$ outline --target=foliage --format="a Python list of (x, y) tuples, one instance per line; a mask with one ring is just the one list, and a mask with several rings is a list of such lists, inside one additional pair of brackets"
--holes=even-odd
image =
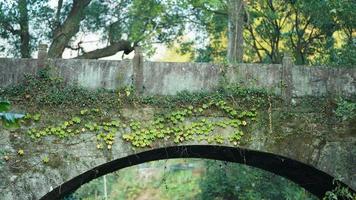
[[(256, 117), (256, 108), (263, 105), (268, 94), (265, 90), (245, 89), (232, 86), (220, 88), (217, 92), (204, 92), (196, 93), (182, 92), (175, 96), (138, 97), (133, 87), (127, 87), (114, 92), (108, 91), (92, 91), (81, 88), (76, 85), (69, 85), (60, 79), (51, 76), (49, 67), (34, 76), (26, 76), (24, 83), (2, 89), (1, 94), (14, 100), (17, 104), (30, 105), (33, 112), (27, 113), (21, 122), (23, 126), (22, 131), (35, 141), (40, 141), (43, 137), (53, 136), (63, 139), (69, 138), (84, 132), (93, 132), (96, 136), (97, 148), (111, 150), (115, 140), (116, 132), (125, 132), (123, 138), (135, 147), (149, 147), (157, 140), (171, 138), (172, 142), (179, 143), (190, 140), (195, 140), (221, 144), (227, 142), (238, 145), (242, 137), (246, 124)], [(112, 112), (124, 105), (131, 105), (144, 104), (166, 108), (165, 112), (158, 114), (152, 121), (142, 125), (135, 121), (105, 116), (108, 111)], [(63, 116), (54, 122), (50, 120), (36, 109), (48, 106), (69, 110), (72, 114)], [(236, 109), (227, 102), (237, 103), (235, 98), (248, 102), (246, 105), (254, 106), (252, 110)], [(236, 129), (236, 133), (225, 138), (214, 130), (220, 127), (224, 128), (229, 127)], [(209, 117), (213, 111), (225, 115), (226, 119), (218, 121), (209, 121)]]
[[(49, 57), (61, 57), (65, 49), (72, 50), (82, 56), (86, 56), (86, 58), (98, 58), (113, 55), (119, 51), (123, 51), (127, 54), (133, 50), (133, 46), (139, 45), (145, 48), (148, 54), (154, 50), (152, 44), (159, 42), (170, 42), (182, 34), (182, 29), (184, 28), (183, 19), (178, 17), (174, 10), (170, 10), (172, 1), (141, 0), (106, 1), (94, 0), (85, 0), (81, 1), (75, 0), (54, 1), (56, 4), (52, 1), (34, 0), (8, 1), (0, 0), (0, 34), (7, 44), (6, 47), (15, 47), (0, 49), (10, 55), (28, 57), (28, 53), (33, 52), (39, 42), (45, 42), (49, 43)], [(88, 44), (94, 42), (87, 39), (82, 40), (82, 35), (94, 34), (98, 36), (98, 40), (94, 41), (101, 48), (91, 51), (88, 50)], [(28, 49), (25, 55), (20, 49)], [(23, 38), (23, 33), (26, 33), (27, 37)]]
[[(179, 143), (190, 140), (197, 140), (201, 141), (205, 140), (209, 143), (217, 143), (221, 144), (229, 141), (235, 145), (239, 144), (243, 133), (242, 131), (247, 124), (247, 120), (254, 120), (256, 116), (255, 110), (238, 112), (221, 100), (218, 102), (210, 102), (201, 106), (196, 108), (189, 106), (182, 110), (172, 112), (163, 116), (159, 116), (150, 123), (145, 124), (142, 128), (138, 121), (131, 121), (127, 124), (119, 120), (107, 119), (103, 121), (92, 120), (104, 113), (99, 109), (82, 109), (78, 115), (56, 125), (49, 125), (39, 128), (30, 128), (27, 132), (28, 136), (34, 140), (38, 140), (46, 136), (52, 135), (61, 138), (67, 138), (83, 132), (96, 132), (97, 148), (102, 150), (105, 146), (110, 151), (114, 142), (114, 136), (119, 130), (123, 131), (126, 127), (130, 127), (130, 133), (124, 134), (123, 139), (131, 143), (135, 147), (144, 147), (151, 146), (154, 141), (161, 139), (167, 139), (171, 137), (175, 143)], [(226, 120), (215, 121), (211, 121), (206, 118), (202, 118), (204, 112), (209, 113), (208, 109), (213, 109), (213, 108), (222, 110), (219, 112), (226, 113)], [(230, 127), (235, 128), (237, 131), (225, 141), (224, 137), (218, 134), (212, 134), (217, 127), (225, 128)], [(38, 113), (34, 115), (26, 115), (26, 120), (33, 120), (34, 123), (39, 121)], [(199, 117), (203, 119), (190, 121), (187, 125), (186, 118)]]
[(2, 120), (5, 126), (10, 126), (11, 124), (15, 124), (18, 120), (24, 117), (26, 115), (21, 114), (6, 112), (10, 110), (10, 102), (6, 101), (1, 101), (0, 99), (0, 120)]
[(68, 84), (64, 82), (61, 78), (50, 76), (50, 68), (46, 68), (39, 71), (39, 73), (35, 75), (25, 75), (25, 81), (19, 84), (7, 87), (0, 91), (0, 95), (9, 98), (13, 99), (13, 102), (18, 103), (25, 103), (30, 105), (36, 109), (36, 106), (40, 107), (47, 106), (63, 106), (61, 107), (77, 105), (79, 107), (90, 107), (95, 105), (99, 105), (103, 102), (106, 102), (107, 106), (113, 103), (108, 100), (109, 96), (112, 96), (113, 91), (103, 90), (90, 90), (86, 89), (74, 84)]
[(265, 101), (270, 94), (267, 90), (259, 88), (244, 88), (237, 85), (224, 85), (216, 90), (207, 92), (208, 91), (204, 91), (192, 92), (184, 91), (180, 92), (173, 96), (147, 96), (137, 101), (139, 101), (145, 104), (154, 105), (159, 106), (165, 108), (174, 108), (174, 107), (186, 104), (195, 105), (201, 105), (205, 103), (209, 100), (214, 102), (218, 102), (222, 100), (235, 101), (241, 100), (244, 104), (249, 105), (253, 105), (257, 107), (262, 106), (266, 103)]
[[(246, 2), (245, 27), (244, 38), (245, 42), (244, 51), (244, 60), (248, 62), (281, 63), (282, 58), (284, 53), (288, 53), (294, 56), (295, 63), (300, 65), (311, 64), (345, 65), (350, 66), (355, 65), (354, 57), (352, 53), (355, 47), (353, 34), (356, 24), (354, 20), (356, 4), (352, 1), (345, 0), (339, 1), (335, 0), (327, 1), (286, 1), (282, 0), (272, 1), (257, 0)], [(226, 38), (228, 34), (228, 14), (227, 1), (223, 0), (217, 1), (213, 0), (207, 1), (185, 0), (184, 2), (188, 4), (186, 12), (191, 17), (196, 29), (200, 32), (204, 32), (206, 34), (198, 34), (192, 41), (192, 43), (186, 42), (182, 43), (182, 53), (193, 52), (197, 61), (210, 62), (221, 62), (226, 56), (226, 49), (227, 43)]]
[(74, 195), (70, 194), (72, 195), (68, 195), (61, 200), (77, 200), (77, 199)]
[[(103, 149), (104, 147), (110, 151), (114, 142), (114, 137), (117, 132), (126, 125), (122, 124), (120, 121), (116, 120), (106, 121), (108, 120), (98, 121), (95, 119), (103, 115), (103, 112), (99, 109), (85, 109), (81, 110), (79, 114), (63, 122), (60, 122), (54, 125), (44, 125), (46, 126), (37, 125), (37, 127), (29, 128), (26, 134), (33, 140), (38, 141), (47, 136), (53, 136), (57, 137), (61, 139), (69, 138), (84, 132), (92, 132), (96, 133), (97, 149)], [(32, 120), (33, 123), (39, 123), (38, 119), (29, 117), (32, 115), (27, 115), (26, 118), (27, 121)], [(47, 164), (48, 160), (44, 158), (43, 162)]]
[(339, 48), (335, 49), (335, 48), (330, 50), (329, 56), (325, 57), (317, 58), (319, 59), (315, 61), (318, 63), (329, 63), (333, 66), (335, 67), (340, 66), (345, 66), (352, 67), (356, 66), (356, 59), (354, 55), (356, 54), (356, 45), (354, 44), (346, 43), (348, 44), (344, 44)]
[(228, 199), (288, 199), (316, 199), (307, 193), (298, 186), (281, 177), (277, 176), (265, 171), (238, 164), (218, 162), (216, 161), (206, 161), (206, 170), (201, 179), (200, 184), (201, 192), (199, 198), (203, 200)]
[[(191, 167), (183, 168), (179, 168), (190, 165), (199, 166), (201, 164), (197, 162), (189, 163), (180, 159), (175, 160), (151, 162), (128, 168), (106, 175), (108, 195), (109, 199), (130, 200), (146, 197), (154, 199), (170, 200), (189, 199), (195, 199), (196, 194), (199, 193), (199, 177), (195, 175)], [(84, 185), (75, 192), (74, 195), (77, 199), (91, 200), (98, 199), (102, 199), (104, 195), (103, 188), (103, 180), (101, 177)], [(146, 174), (146, 169), (148, 170), (148, 174)]]
[(5, 112), (5, 111), (9, 110), (10, 106), (10, 103), (7, 101), (1, 101), (0, 104), (0, 110), (1, 112)]
[[(144, 47), (147, 55), (152, 55), (155, 50), (154, 43), (164, 43), (171, 47), (179, 44), (182, 52), (191, 54), (195, 61), (206, 62), (225, 62), (226, 56), (228, 39), (228, 0), (209, 0), (205, 1), (195, 0), (174, 0), (158, 1), (154, 0), (112, 1), (86, 0), (81, 1), (73, 0), (57, 1), (56, 5), (50, 4), (51, 1), (33, 0), (10, 1), (0, 0), (0, 34), (6, 44), (4, 48), (0, 49), (8, 55), (27, 57), (33, 52), (40, 41), (50, 43), (49, 53), (50, 57), (61, 57), (64, 50), (71, 50), (83, 58), (98, 58), (113, 55), (119, 51), (131, 52), (136, 45)], [(286, 1), (282, 0), (272, 1), (258, 0), (254, 1), (245, 1), (245, 29), (244, 36), (245, 44), (244, 49), (246, 61), (253, 62), (280, 63), (284, 52), (291, 53), (294, 57), (297, 64), (312, 64), (355, 65), (354, 53), (354, 45), (355, 16), (356, 2), (347, 0), (311, 1)], [(96, 41), (88, 41), (83, 35), (95, 34), (100, 38)], [(95, 42), (100, 48), (89, 52), (89, 42)], [(198, 33), (187, 40), (185, 36), (192, 32)]]
[(337, 29), (341, 30), (346, 36), (346, 44), (353, 45), (355, 48), (354, 41), (354, 36), (353, 36), (356, 24), (356, 11), (355, 13), (356, 6), (356, 2), (352, 1), (344, 0), (330, 0), (326, 2), (327, 4), (331, 9), (330, 9), (328, 14), (333, 18)]
[[(285, 179), (264, 171), (239, 164), (208, 160), (196, 159), (175, 159), (171, 160), (164, 160), (147, 163), (123, 169), (119, 171), (107, 175), (108, 197), (111, 199), (123, 199), (127, 200), (136, 199), (148, 195), (155, 199), (169, 200), (182, 199), (251, 199), (289, 199), (293, 200), (306, 199), (316, 199), (298, 186)], [(74, 196), (80, 199), (90, 200), (95, 198), (100, 199), (103, 195), (103, 183), (102, 178), (98, 178), (83, 186), (74, 193)]]
[[(216, 143), (221, 144), (226, 142), (224, 136), (213, 134), (215, 129), (219, 127), (225, 128), (230, 127), (237, 129), (237, 133), (230, 137), (229, 141), (234, 144), (238, 144), (243, 134), (241, 127), (247, 125), (246, 120), (254, 120), (256, 116), (255, 110), (251, 111), (243, 111), (239, 112), (227, 105), (225, 101), (211, 102), (204, 104), (200, 107), (189, 106), (181, 110), (175, 111), (162, 117), (158, 117), (144, 127), (141, 127), (141, 123), (132, 121), (129, 126), (133, 132), (129, 134), (124, 134), (123, 139), (130, 142), (135, 147), (144, 147), (151, 146), (156, 140), (161, 139), (169, 140), (168, 138), (173, 137), (173, 141), (177, 144), (182, 142), (191, 140), (206, 141), (209, 143)], [(204, 118), (204, 113), (209, 113), (208, 109), (215, 108), (226, 114), (226, 117), (231, 119), (216, 121), (211, 121), (207, 118)], [(194, 120), (190, 122), (185, 120), (194, 118), (200, 120)]]
[(5, 149), (4, 151), (1, 147), (0, 152), (0, 167), (2, 167), (6, 160), (7, 162), (9, 159), (9, 158), (6, 154)]
[(19, 156), (23, 156), (24, 154), (24, 150), (23, 149), (19, 149), (17, 152), (17, 153)]
[(351, 120), (356, 118), (356, 103), (341, 99), (339, 99), (337, 103), (337, 107), (335, 111), (336, 116), (340, 117), (343, 120)]
[(356, 199), (356, 194), (350, 191), (347, 187), (344, 187), (338, 182), (335, 183), (335, 187), (332, 191), (328, 191), (323, 199), (324, 200), (352, 200)]
[(156, 60), (159, 62), (190, 62), (191, 60), (192, 55), (188, 54), (190, 53), (182, 54), (179, 52), (181, 51), (179, 45), (178, 45), (174, 43), (171, 46), (170, 44), (170, 48), (165, 49), (164, 54), (165, 55), (156, 56), (154, 60)]

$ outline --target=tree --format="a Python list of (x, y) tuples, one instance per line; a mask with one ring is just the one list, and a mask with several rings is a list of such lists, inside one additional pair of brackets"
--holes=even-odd
[(329, 14), (334, 20), (338, 29), (342, 31), (343, 31), (346, 36), (346, 43), (350, 44), (355, 43), (354, 40), (355, 36), (354, 36), (356, 29), (356, 11), (355, 13), (356, 6), (356, 2), (352, 0), (330, 0), (325, 3), (330, 7)]
[(189, 54), (192, 56), (192, 60), (199, 62), (219, 62), (226, 59), (227, 55), (227, 44), (225, 40), (227, 35), (228, 14), (227, 9), (227, 0), (210, 0), (206, 1), (200, 0), (182, 0), (177, 3), (175, 8), (178, 12), (180, 17), (185, 19), (186, 27), (191, 31), (195, 31), (194, 38), (190, 41), (184, 40), (177, 41), (180, 46), (180, 50), (182, 54)]
[(281, 61), (283, 52), (288, 52), (293, 54), (297, 64), (307, 64), (314, 59), (317, 54), (333, 47), (333, 33), (336, 31), (334, 23), (329, 13), (330, 9), (327, 5), (325, 1), (290, 1), (282, 0), (272, 1), (256, 0), (249, 6), (250, 22), (247, 29), (249, 34), (245, 36), (253, 51), (252, 53), (257, 54), (259, 62), (265, 62), (280, 63)]
[(242, 62), (243, 58), (243, 49), (244, 41), (243, 36), (245, 20), (244, 18), (245, 14), (245, 5), (243, 1), (244, 0), (228, 0), (228, 44), (227, 55), (229, 62)]
[(220, 161), (206, 161), (206, 171), (201, 180), (200, 185), (201, 190), (200, 199), (209, 200), (214, 200), (219, 199), (223, 200), (234, 199), (305, 199), (315, 199), (313, 196), (306, 192), (299, 186), (283, 178), (268, 172), (240, 164), (230, 163), (224, 163)]
[[(244, 46), (243, 33), (245, 22), (245, 2), (242, 0), (211, 0), (207, 1), (195, 0), (186, 0), (184, 4), (185, 4), (186, 11), (180, 13), (184, 13), (184, 16), (190, 18), (190, 23), (194, 24), (198, 29), (195, 30), (198, 32), (206, 31), (205, 37), (202, 33), (199, 37), (204, 37), (200, 40), (210, 39), (210, 43), (203, 48), (196, 49), (198, 54), (197, 59), (199, 61), (212, 61), (212, 58), (208, 58), (206, 54), (219, 55), (223, 53), (223, 57), (226, 57), (228, 61), (234, 63), (243, 61), (243, 50)], [(227, 37), (227, 45), (222, 45), (222, 46), (226, 46), (224, 50), (221, 50), (221, 46), (216, 44), (224, 42), (225, 34)]]
[(335, 32), (339, 33), (342, 43), (341, 47), (338, 48), (334, 46), (330, 47), (327, 52), (327, 56), (319, 56), (319, 60), (323, 63), (330, 63), (334, 65), (345, 65), (356, 66), (356, 57), (354, 56), (356, 53), (356, 44), (355, 40), (356, 24), (356, 2), (349, 0), (331, 0), (326, 2), (329, 8), (329, 16), (333, 19), (335, 27)]
[[(86, 0), (58, 0), (55, 9), (48, 1), (32, 0), (21, 0), (17, 2), (12, 2), (0, 0), (0, 33), (10, 46), (14, 44), (21, 47), (21, 57), (30, 57), (30, 53), (40, 41), (50, 42), (48, 56), (54, 58), (61, 58), (65, 49), (70, 49), (78, 52), (78, 58), (82, 58), (95, 59), (116, 54), (117, 52), (122, 51), (127, 54), (131, 52), (137, 44), (152, 50), (152, 44), (158, 42), (168, 42), (173, 40), (182, 34), (183, 24), (174, 11), (168, 9), (169, 1), (149, 0), (128, 0), (116, 1)], [(98, 35), (99, 38), (97, 42), (103, 46), (90, 52), (85, 48), (80, 37), (89, 33)]]
[(329, 48), (333, 48), (333, 35), (336, 30), (334, 23), (329, 13), (331, 9), (327, 6), (326, 1), (297, 1), (294, 3), (290, 3), (292, 12), (291, 19), (292, 28), (289, 32), (289, 42), (288, 44), (292, 46), (294, 56), (297, 64), (303, 65), (308, 63), (310, 59), (309, 56), (312, 56), (319, 52), (323, 52), (324, 50)]
[[(252, 62), (281, 63), (283, 53), (287, 52), (293, 54), (297, 64), (352, 64), (356, 63), (353, 53), (356, 49), (354, 36), (356, 23), (356, 2), (349, 0), (317, 0), (313, 1), (301, 0), (255, 0), (251, 1), (237, 0), (109, 0), (57, 0), (55, 5), (51, 4), (49, 0), (0, 0), (0, 34), (6, 48), (2, 47), (0, 51), (19, 57), (29, 57), (40, 41), (49, 43), (49, 57), (60, 58), (65, 50), (69, 49), (77, 52), (77, 58), (95, 59), (112, 55), (122, 50), (126, 54), (131, 52), (135, 46), (142, 46), (150, 56), (154, 51), (153, 43), (162, 43), (170, 45), (179, 43), (183, 52), (190, 52), (199, 61), (216, 61), (220, 62), (226, 59), (232, 62), (241, 62), (243, 58), (247, 61)], [(83, 36), (93, 34), (97, 36), (97, 49), (89, 49)], [(190, 30), (195, 30), (195, 37), (193, 41), (187, 42), (180, 36), (187, 35)]]
[(49, 48), (48, 55), (50, 57), (56, 58), (61, 57), (66, 47), (72, 38), (79, 32), (80, 28), (80, 23), (85, 17), (85, 10), (91, 1), (92, 0), (73, 0), (70, 11), (64, 21), (62, 22), (59, 21), (59, 17), (61, 12), (63, 0), (59, 0), (58, 3), (54, 29), (53, 30), (52, 40), (51, 44)]
[(292, 12), (288, 10), (288, 6), (284, 0), (270, 1), (261, 0), (257, 0), (250, 3), (248, 8), (249, 18), (249, 22), (247, 26), (247, 31), (245, 34), (245, 39), (250, 46), (251, 50), (250, 57), (252, 57), (252, 60), (256, 60), (256, 55), (259, 62), (263, 62), (280, 63), (282, 59), (282, 50), (283, 30), (287, 25), (288, 19)]
[[(26, 0), (20, 0), (17, 2), (11, 2), (5, 5), (4, 2), (0, 2), (0, 26), (1, 24), (0, 33), (2, 38), (8, 39), (12, 37), (18, 38), (19, 43), (11, 41), (10, 43), (15, 44), (16, 48), (19, 48), (20, 50), (21, 57), (25, 58), (29, 58), (31, 53), (30, 43), (29, 24), (29, 20), (28, 9), (27, 5), (28, 1)], [(18, 26), (20, 28), (14, 28)]]
[[(355, 33), (356, 22), (354, 22), (356, 5), (353, 1), (346, 0), (340, 1), (332, 0), (328, 1), (316, 0), (318, 1), (294, 0), (260, 0), (246, 1), (212, 0), (203, 2), (198, 0), (187, 0), (193, 9), (186, 12), (192, 12), (195, 17), (194, 24), (199, 24), (196, 27), (200, 28), (200, 32), (204, 31), (207, 32), (201, 39), (195, 40), (200, 42), (205, 41), (209, 41), (204, 47), (200, 47), (190, 50), (196, 53), (196, 60), (208, 62), (220, 60), (219, 57), (226, 57), (227, 53), (229, 61), (236, 62), (243, 54), (245, 60), (249, 62), (280, 63), (284, 53), (290, 53), (294, 56), (296, 64), (333, 64), (352, 65), (356, 60), (352, 54), (356, 51), (356, 47), (353, 43), (352, 33)], [(337, 37), (334, 33), (341, 33), (347, 36), (345, 38)], [(186, 52), (187, 45), (183, 44), (183, 52)], [(338, 47), (334, 45), (341, 42), (344, 45)], [(244, 12), (235, 9), (244, 7)], [(221, 50), (222, 45), (226, 47), (225, 52)], [(244, 30), (243, 34), (236, 32), (238, 30)], [(224, 39), (228, 35), (226, 45)], [(243, 48), (234, 48), (242, 45)], [(239, 19), (243, 22), (236, 23)], [(243, 35), (243, 39), (237, 39)], [(195, 44), (190, 44), (191, 48)], [(236, 58), (232, 58), (233, 54)]]

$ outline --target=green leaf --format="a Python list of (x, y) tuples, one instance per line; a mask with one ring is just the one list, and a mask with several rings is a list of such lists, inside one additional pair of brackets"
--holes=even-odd
[(0, 112), (5, 112), (9, 110), (11, 105), (10, 106), (10, 102), (6, 101), (0, 101)]
[(81, 115), (84, 115), (88, 113), (88, 110), (86, 109), (82, 110), (80, 112)]
[(0, 113), (0, 120), (1, 118), (3, 119), (7, 122), (11, 123), (15, 123), (16, 121), (17, 120), (22, 118), (26, 115), (23, 114), (11, 113)]
[(74, 117), (72, 120), (73, 122), (78, 124), (79, 122), (80, 124), (81, 120), (79, 117)]
[(39, 121), (41, 116), (41, 114), (35, 114), (33, 117), (34, 122), (35, 121)]

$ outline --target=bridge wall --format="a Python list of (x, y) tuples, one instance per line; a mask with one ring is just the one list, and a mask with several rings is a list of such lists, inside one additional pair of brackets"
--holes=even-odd
[[(63, 78), (68, 83), (77, 84), (91, 89), (102, 88), (113, 89), (126, 86), (141, 84), (144, 94), (168, 94), (172, 95), (184, 90), (192, 91), (207, 90), (212, 90), (222, 84), (237, 84), (247, 87), (259, 87), (268, 89), (287, 97), (299, 97), (309, 95), (317, 96), (328, 95), (355, 95), (356, 69), (296, 66), (292, 65), (290, 60), (284, 60), (283, 64), (275, 65), (249, 64), (238, 64), (234, 66), (223, 67), (215, 64), (189, 63), (168, 63), (140, 62), (138, 67), (134, 61), (74, 60), (59, 60), (46, 60), (52, 73)], [(333, 117), (333, 109), (327, 102), (305, 103), (300, 103), (291, 108), (273, 101), (269, 100), (269, 105), (259, 109), (257, 122), (251, 125), (246, 132), (246, 136), (252, 138), (243, 148), (272, 153), (290, 158), (307, 164), (342, 180), (352, 188), (356, 188), (355, 158), (356, 152), (355, 125), (354, 121), (341, 123)], [(96, 132), (85, 131), (84, 121), (80, 126), (82, 133), (67, 140), (61, 140), (53, 136), (46, 137), (39, 141), (31, 141), (26, 133), (27, 128), (42, 127), (41, 123), (34, 122), (28, 127), (17, 131), (0, 128), (0, 146), (9, 156), (8, 161), (1, 160), (0, 180), (0, 199), (38, 199), (54, 188), (71, 179), (99, 165), (131, 155), (136, 155), (139, 151), (133, 150), (131, 145), (122, 139), (123, 134), (132, 130), (123, 128), (115, 133), (115, 143), (110, 150), (97, 150)], [(0, 88), (18, 83), (23, 79), (24, 74), (34, 74), (41, 68), (42, 60), (28, 59), (11, 59), (1, 58), (0, 63)], [(132, 120), (149, 124), (162, 110), (155, 108), (135, 106), (137, 107), (123, 107), (118, 112), (116, 107), (108, 110), (101, 114), (108, 118), (111, 111), (110, 119), (115, 119), (119, 116), (123, 124)], [(65, 110), (61, 107), (49, 107), (39, 111), (42, 115), (42, 120), (48, 120), (55, 126), (63, 123), (78, 113), (77, 107)], [(174, 145), (172, 141), (159, 140), (152, 148), (162, 148)], [(228, 136), (234, 132), (230, 129), (222, 129), (218, 128), (216, 133)], [(181, 144), (192, 145), (208, 144), (207, 142), (189, 141)], [(222, 145), (227, 146), (233, 146), (227, 139)], [(223, 120), (213, 116), (210, 121)], [(22, 105), (22, 108), (30, 109), (30, 106)], [(20, 149), (24, 150), (24, 155), (19, 154)], [(44, 158), (49, 158), (46, 164)], [(142, 81), (137, 81), (138, 76)], [(102, 122), (100, 117), (97, 122)], [(70, 115), (65, 117), (63, 113)], [(197, 120), (194, 116), (191, 120)]]
[[(88, 171), (94, 178), (102, 175), (94, 168), (105, 163), (109, 163), (107, 170), (114, 170), (118, 163), (112, 161), (130, 156), (134, 158), (141, 158), (136, 153), (162, 148), (183, 145), (217, 145), (229, 147), (236, 147), (227, 138), (235, 132), (233, 127), (218, 127), (209, 134), (210, 138), (218, 134), (225, 138), (222, 144), (209, 143), (208, 141), (188, 140), (178, 144), (172, 142), (175, 136), (171, 134), (171, 139), (158, 139), (152, 143), (152, 147), (140, 148), (133, 149), (131, 144), (123, 139), (123, 134), (133, 133), (128, 124), (124, 128), (118, 128), (114, 136), (114, 143), (111, 150), (98, 149), (97, 132), (88, 130), (68, 138), (61, 139), (52, 135), (44, 137), (39, 140), (31, 140), (27, 134), (27, 128), (16, 131), (0, 128), (0, 146), (9, 158), (9, 160), (0, 159), (0, 199), (7, 200), (17, 200), (38, 199), (62, 184)], [(355, 124), (338, 122), (317, 110), (319, 107), (311, 105), (307, 108), (300, 106), (287, 110), (284, 106), (273, 103), (273, 111), (269, 114), (263, 106), (259, 111), (255, 122), (250, 120), (245, 128), (244, 142), (237, 147), (274, 154), (275, 160), (281, 161), (280, 167), (276, 166), (265, 157), (266, 165), (271, 166), (270, 170), (282, 175), (283, 169), (287, 164), (281, 156), (301, 162), (320, 170), (332, 176), (340, 179), (355, 190), (356, 184), (355, 162), (356, 148), (356, 140), (354, 136)], [(105, 111), (105, 118), (117, 116), (120, 112), (122, 119), (120, 123), (135, 121), (142, 122), (143, 126), (148, 126), (162, 110), (152, 107), (138, 105), (133, 108), (125, 107), (116, 112)], [(48, 111), (41, 110), (43, 120), (58, 120), (53, 126), (64, 123), (55, 113), (59, 113), (61, 108), (50, 107)], [(312, 176), (302, 169), (293, 165), (287, 170), (296, 177)], [(244, 157), (244, 151), (230, 155), (237, 161), (239, 155), (243, 158), (240, 163), (260, 162), (258, 158)], [(78, 129), (82, 130), (88, 122), (101, 123), (99, 119), (87, 121), (82, 115), (82, 121)], [(228, 118), (220, 117), (209, 117), (199, 116), (211, 122), (228, 120)], [(318, 183), (305, 178), (302, 185), (307, 186), (314, 184), (318, 187)], [(201, 154), (194, 153), (193, 155), (200, 158), (210, 156), (211, 152), (207, 151)], [(198, 117), (189, 117), (182, 124), (197, 122)], [(30, 125), (38, 130), (42, 130), (41, 122)], [(133, 164), (133, 160), (118, 162), (122, 165)], [(24, 150), (24, 155), (18, 155), (19, 148)], [(76, 110), (66, 110), (66, 112), (75, 114)], [(287, 117), (286, 112), (294, 114)], [(142, 157), (141, 159), (150, 159), (150, 157)], [(42, 160), (48, 158), (47, 163)], [(319, 187), (326, 187), (322, 183)], [(206, 112), (211, 113), (213, 109)], [(324, 103), (320, 107), (325, 107)]]
[[(144, 62), (141, 66), (142, 76), (135, 76), (135, 69), (133, 60), (116, 61), (102, 60), (88, 60), (58, 59), (54, 60), (48, 59), (47, 63), (51, 68), (53, 73), (61, 77), (68, 83), (75, 83), (87, 88), (95, 89), (99, 88), (114, 89), (135, 84), (134, 78), (139, 78), (142, 85), (143, 94), (148, 94), (173, 95), (181, 91), (210, 91), (216, 88), (221, 84), (238, 84), (245, 87), (266, 88), (276, 93), (293, 97), (307, 96), (309, 95), (316, 96), (335, 95), (350, 96), (356, 94), (356, 68), (340, 68), (297, 66), (283, 62), (283, 64), (237, 64), (234, 66), (222, 67), (221, 65), (204, 63), (175, 63), (153, 62)], [(19, 83), (25, 74), (33, 74), (38, 71), (40, 62), (36, 59), (20, 59), (0, 58), (0, 88), (13, 84)]]

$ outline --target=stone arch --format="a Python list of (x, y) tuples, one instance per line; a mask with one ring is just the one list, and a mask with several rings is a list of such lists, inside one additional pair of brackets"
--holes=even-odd
[[(64, 183), (51, 191), (41, 198), (41, 200), (50, 200), (59, 199), (73, 192), (82, 185), (94, 179), (106, 174), (128, 167), (151, 161), (166, 159), (183, 158), (201, 158), (232, 162), (244, 164), (271, 172), (286, 178), (296, 183), (310, 192), (320, 198), (324, 196), (325, 192), (332, 190), (333, 188), (334, 177), (311, 166), (289, 158), (269, 153), (235, 147), (208, 145), (184, 145), (180, 146), (174, 146), (154, 149), (131, 155), (111, 161), (96, 167)], [(345, 184), (341, 183), (343, 186), (347, 186)]]

